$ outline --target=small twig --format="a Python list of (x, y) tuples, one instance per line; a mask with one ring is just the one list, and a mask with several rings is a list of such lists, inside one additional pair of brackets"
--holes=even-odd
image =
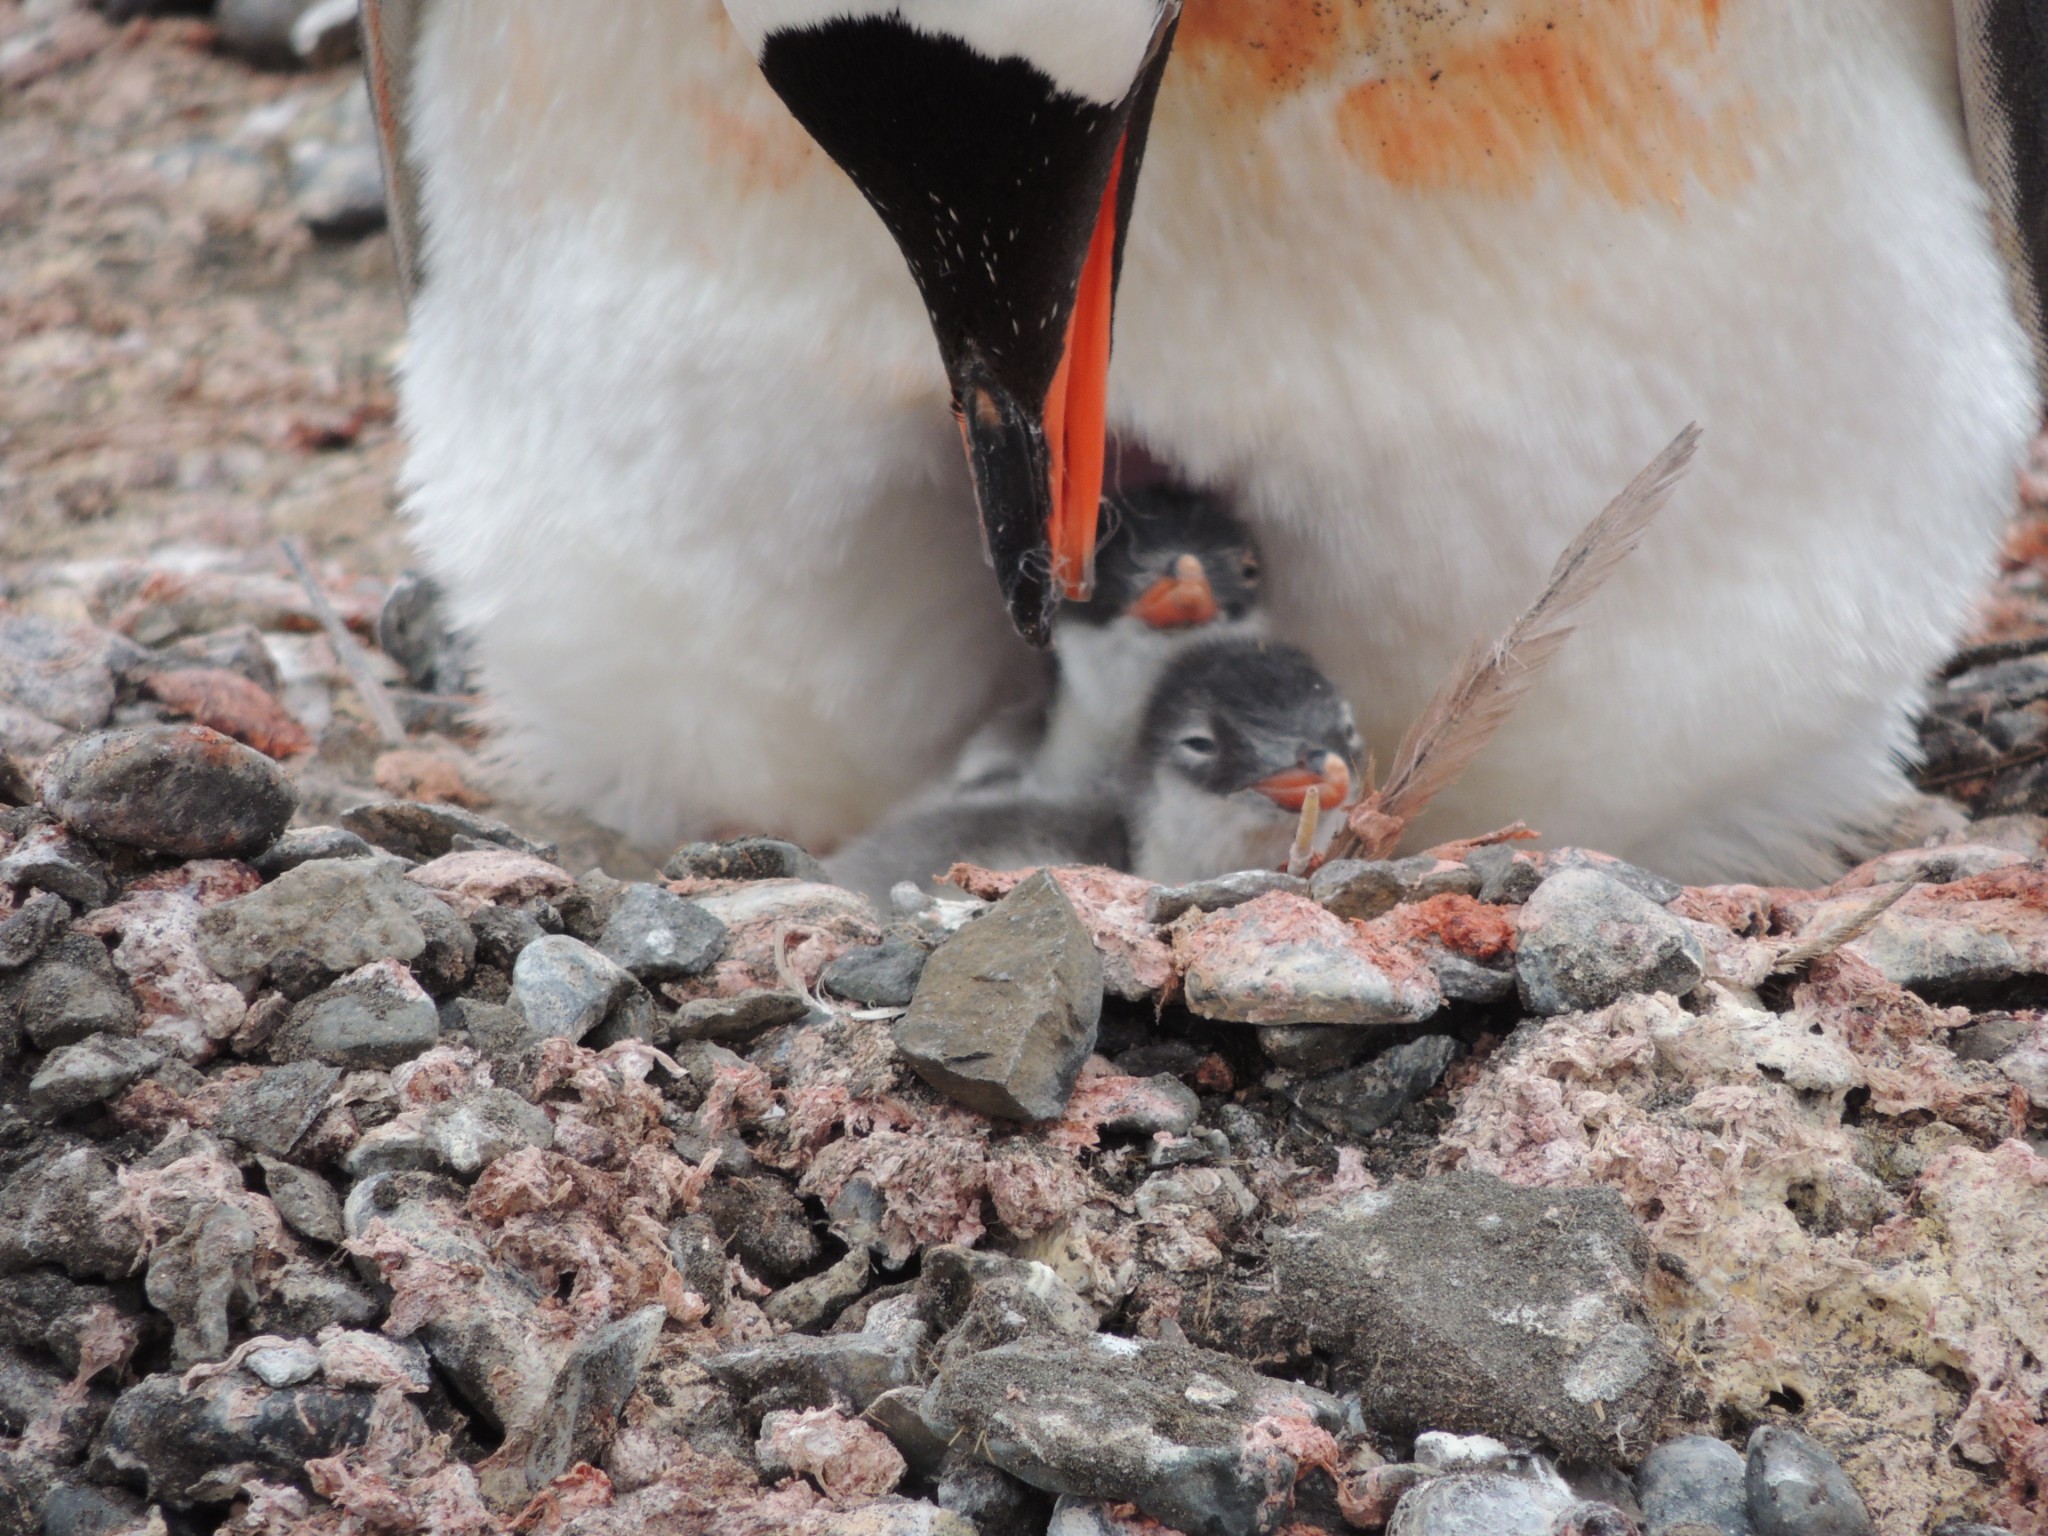
[(1885, 913), (1919, 886), (1920, 882), (1909, 880), (1901, 882), (1868, 904), (1818, 932), (1794, 941), (1773, 962), (1769, 974), (1783, 975), (1837, 951), (1868, 933)]
[(1320, 815), (1322, 792), (1320, 788), (1312, 788), (1307, 792), (1287, 864), (1287, 873), (1297, 878), (1305, 876), (1314, 857), (1315, 840)]
[(386, 745), (402, 746), (408, 738), (389, 696), (371, 673), (361, 645), (335, 611), (313, 573), (307, 559), (296, 538), (286, 537), (279, 542), (339, 660)]
[(2015, 768), (2029, 765), (2048, 757), (2048, 748), (2035, 747), (2022, 750), (1982, 766), (1957, 769), (1917, 776), (1914, 782), (1923, 790), (1966, 782), (1972, 779), (1994, 777)]

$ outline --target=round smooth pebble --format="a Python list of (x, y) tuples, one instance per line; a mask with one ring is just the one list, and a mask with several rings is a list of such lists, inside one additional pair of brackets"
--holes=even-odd
[(80, 738), (53, 755), (42, 778), (41, 797), (46, 808), (75, 830), (97, 840), (184, 859), (244, 857), (263, 851), (282, 834), (298, 805), (298, 792), (276, 762), (202, 725), (140, 727), (103, 732)]

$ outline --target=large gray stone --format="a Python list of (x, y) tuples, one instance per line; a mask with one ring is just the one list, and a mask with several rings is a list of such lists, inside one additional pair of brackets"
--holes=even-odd
[(1082, 1339), (1028, 1338), (955, 1359), (939, 1373), (920, 1406), (927, 1425), (940, 1437), (973, 1446), (978, 1455), (1033, 1487), (1057, 1494), (1130, 1502), (1154, 1519), (1194, 1536), (1253, 1536), (1280, 1523), (1299, 1469), (1282, 1445), (1254, 1429), (1263, 1420), (1294, 1421), (1335, 1432), (1343, 1419), (1337, 1401), (1314, 1389), (1264, 1377), (1232, 1357), (1186, 1345), (1095, 1335)]
[(328, 972), (346, 972), (378, 960), (412, 961), (426, 950), (426, 934), (412, 907), (418, 889), (408, 885), (398, 862), (380, 858), (321, 858), (297, 865), (257, 890), (207, 909), (199, 919), (201, 951), (209, 966), (223, 978), (257, 975), (288, 951), (301, 951)]
[(398, 962), (385, 960), (361, 967), (297, 1005), (268, 1047), (274, 1060), (287, 1061), (316, 1060), (346, 1068), (395, 1066), (434, 1046), (439, 1036), (439, 1015), (433, 1001)]
[(1525, 1189), (1479, 1173), (1459, 1173), (1367, 1191), (1270, 1234), (1281, 1293), (1304, 1327), (1309, 1345), (1329, 1360), (1334, 1390), (1356, 1390), (1373, 1425), (1397, 1432), (1434, 1428), (1538, 1441), (1567, 1456), (1592, 1458), (1647, 1450), (1678, 1381), (1650, 1326), (1640, 1291), (1649, 1247), (1619, 1195), (1611, 1189)]
[(647, 883), (627, 884), (604, 927), (597, 945), (599, 952), (635, 976), (648, 983), (676, 980), (701, 972), (715, 961), (726, 943), (726, 926), (699, 906), (659, 886)]
[(510, 1001), (539, 1036), (579, 1041), (597, 1027), (634, 988), (631, 974), (593, 948), (566, 934), (553, 934), (528, 944), (520, 951), (514, 968)]
[(1392, 1048), (1356, 1067), (1310, 1080), (1293, 1090), (1293, 1100), (1304, 1115), (1340, 1136), (1363, 1137), (1392, 1123), (1406, 1107), (1431, 1091), (1452, 1062), (1464, 1051), (1461, 1043), (1451, 1036), (1427, 1036)]
[(1744, 1455), (1725, 1443), (1710, 1436), (1692, 1434), (1660, 1445), (1646, 1457), (1636, 1473), (1635, 1488), (1644, 1515), (1644, 1536), (1755, 1536), (1748, 1515)]
[(1875, 1530), (1863, 1502), (1832, 1455), (1811, 1438), (1785, 1425), (1762, 1425), (1752, 1432), (1748, 1445), (1745, 1480), (1750, 1518), (1757, 1536), (1874, 1536)]
[(1705, 956), (1699, 940), (1681, 920), (1600, 869), (1579, 866), (1549, 876), (1524, 905), (1515, 969), (1523, 1006), (1533, 1013), (1548, 1015), (1599, 1009), (1630, 992), (1689, 993), (1704, 976)]
[(28, 1098), (32, 1111), (51, 1117), (72, 1113), (116, 1096), (163, 1063), (163, 1053), (147, 1044), (119, 1035), (98, 1034), (51, 1052), (29, 1085)]
[(298, 805), (298, 792), (284, 772), (268, 758), (203, 725), (167, 725), (115, 730), (81, 738), (53, 754), (45, 768), (40, 792), (45, 806), (68, 825), (94, 839), (184, 859), (249, 856), (262, 851), (284, 831)]
[(1082, 1064), (1094, 1046), (1103, 993), (1103, 966), (1088, 932), (1055, 882), (1042, 871), (1026, 880), (981, 918), (938, 948), (927, 963), (907, 1014), (894, 1027), (895, 1044), (914, 1070), (933, 1087), (973, 1109), (992, 1116), (1030, 1120), (1054, 1119), (1063, 1113)]

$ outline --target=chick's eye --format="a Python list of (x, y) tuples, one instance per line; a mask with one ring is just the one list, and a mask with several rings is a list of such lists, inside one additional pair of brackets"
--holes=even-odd
[(1243, 579), (1248, 583), (1256, 583), (1261, 573), (1260, 561), (1256, 554), (1248, 552), (1241, 557), (1241, 571)]
[(1186, 735), (1179, 739), (1178, 745), (1181, 750), (1197, 756), (1213, 756), (1217, 750), (1217, 744), (1212, 737), (1198, 733)]

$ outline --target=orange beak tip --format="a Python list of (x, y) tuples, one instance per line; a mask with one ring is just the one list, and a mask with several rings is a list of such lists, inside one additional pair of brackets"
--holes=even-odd
[(1205, 625), (1214, 621), (1219, 613), (1212, 586), (1196, 561), (1194, 574), (1190, 577), (1184, 573), (1160, 577), (1126, 611), (1154, 629), (1170, 629)]

